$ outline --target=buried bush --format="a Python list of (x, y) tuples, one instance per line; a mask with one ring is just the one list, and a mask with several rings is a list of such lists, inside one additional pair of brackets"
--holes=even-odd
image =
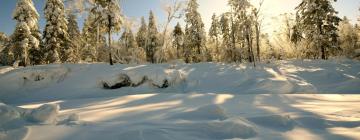
[(104, 81), (102, 83), (103, 88), (106, 89), (117, 89), (125, 87), (137, 87), (142, 85), (147, 82), (150, 82), (152, 86), (159, 88), (168, 88), (169, 86), (169, 81), (167, 79), (163, 80), (163, 84), (159, 85), (156, 84), (152, 82), (153, 81), (146, 76), (143, 76), (142, 80), (141, 81), (137, 83), (133, 83), (129, 76), (125, 74), (120, 74), (119, 79), (120, 82), (116, 82), (116, 83), (112, 85)]

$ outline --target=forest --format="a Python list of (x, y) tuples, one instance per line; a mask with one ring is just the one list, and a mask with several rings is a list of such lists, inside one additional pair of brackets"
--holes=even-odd
[[(228, 0), (230, 10), (220, 15), (213, 14), (210, 28), (206, 31), (202, 18), (198, 10), (199, 5), (197, 0), (182, 1), (177, 0), (162, 7), (166, 15), (166, 22), (160, 25), (156, 22), (156, 15), (151, 11), (138, 21), (123, 15), (120, 2), (116, 0), (47, 0), (42, 11), (37, 11), (34, 7), (32, 0), (19, 0), (12, 16), (17, 22), (14, 32), (8, 36), (4, 33), (0, 33), (1, 62), (3, 65), (22, 66), (37, 65), (55, 63), (85, 63), (100, 62), (126, 64), (157, 63), (165, 63), (177, 60), (181, 60), (187, 63), (209, 62), (242, 63), (246, 62), (256, 64), (256, 62), (293, 59), (324, 59), (342, 57), (353, 59), (359, 59), (360, 52), (360, 27), (352, 22), (346, 17), (339, 17), (337, 12), (332, 5), (337, 0), (318, 0), (314, 1), (304, 0), (295, 8), (293, 13), (286, 13), (279, 15), (277, 21), (280, 27), (270, 34), (263, 31), (263, 19), (262, 10), (263, 0), (256, 5), (247, 0)], [(46, 24), (42, 33), (38, 23), (40, 17), (38, 12), (44, 12)], [(85, 13), (84, 23), (81, 30), (78, 24), (79, 17)], [(170, 27), (176, 19), (184, 20), (184, 24), (177, 23), (175, 27)], [(120, 34), (120, 36), (114, 37), (114, 34)]]

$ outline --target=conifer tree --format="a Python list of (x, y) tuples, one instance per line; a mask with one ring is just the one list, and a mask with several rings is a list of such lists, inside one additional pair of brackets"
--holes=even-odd
[(5, 33), (1, 32), (0, 33), (0, 61), (2, 65), (9, 65), (10, 48), (11, 46), (9, 45), (10, 41), (9, 43), (9, 38)]
[(102, 16), (100, 17), (103, 25), (106, 26), (106, 31), (108, 34), (108, 43), (109, 61), (110, 65), (113, 65), (112, 54), (112, 44), (111, 46), (112, 40), (112, 36), (111, 36), (113, 32), (117, 32), (120, 31), (122, 23), (122, 20), (120, 6), (119, 2), (116, 0), (95, 0), (95, 4), (100, 5), (102, 9), (100, 12)]
[(214, 48), (212, 48), (213, 52), (212, 56), (216, 57), (215, 58), (215, 60), (220, 61), (220, 50), (219, 46), (220, 48), (219, 38), (221, 34), (220, 28), (220, 24), (218, 18), (217, 19), (215, 12), (212, 17), (212, 21), (211, 26), (209, 30), (209, 34), (210, 40), (207, 42), (211, 43)]
[(77, 19), (76, 15), (72, 12), (71, 11), (68, 15), (67, 19), (68, 21), (68, 31), (69, 37), (71, 41), (71, 57), (67, 60), (70, 62), (79, 62), (81, 58), (80, 55), (80, 47), (82, 46), (83, 42), (80, 31), (78, 26)]
[(24, 66), (26, 67), (29, 63), (29, 58), (28, 54), (29, 50), (29, 39), (31, 36), (30, 28), (28, 26), (25, 22), (18, 22), (16, 26), (15, 30), (12, 36), (11, 37), (11, 41), (13, 46), (12, 51), (14, 55), (14, 58), (16, 62), (20, 66)]
[(229, 20), (226, 14), (222, 14), (220, 21), (220, 26), (222, 38), (222, 48), (226, 49), (224, 50), (222, 55), (223, 55), (221, 59), (224, 61), (228, 62), (233, 61), (231, 57), (231, 39), (230, 34), (231, 30), (229, 24)]
[(128, 49), (137, 47), (136, 44), (136, 43), (132, 30), (128, 28), (126, 28), (122, 35), (120, 39), (120, 41), (123, 46), (124, 47)]
[[(22, 33), (14, 33), (12, 37), (12, 42), (18, 45), (14, 45), (15, 49), (19, 51), (19, 46), (16, 46), (22, 44), (21, 46), (24, 47), (28, 47), (26, 48), (20, 49), (23, 54), (19, 57), (19, 52), (16, 52), (17, 57), (16, 58), (20, 63), (21, 65), (25, 66), (29, 64), (36, 64), (40, 63), (41, 57), (40, 49), (39, 46), (41, 38), (40, 32), (38, 27), (38, 23), (39, 15), (36, 10), (32, 1), (33, 0), (19, 0), (14, 11), (13, 15), (13, 19), (17, 21), (18, 23), (15, 31), (20, 31)], [(26, 35), (29, 33), (25, 30), (29, 30), (30, 34)], [(19, 60), (19, 58), (22, 58), (24, 60)]]
[(69, 56), (70, 44), (69, 36), (67, 32), (68, 30), (66, 17), (65, 12), (65, 8), (63, 3), (62, 0), (46, 0), (45, 9), (44, 8), (45, 14), (46, 24), (43, 35), (44, 41), (44, 46), (46, 49), (46, 57), (47, 62), (52, 63), (56, 63), (65, 62)]
[(157, 62), (156, 61), (155, 56), (154, 56), (157, 49), (160, 45), (159, 44), (159, 35), (155, 19), (155, 17), (152, 11), (150, 11), (149, 18), (148, 30), (148, 34), (147, 45), (145, 50), (146, 50), (147, 61), (153, 63)]
[(206, 37), (204, 28), (204, 24), (202, 21), (200, 13), (198, 11), (199, 3), (198, 5), (197, 0), (190, 0), (187, 6), (185, 14), (186, 29), (185, 30), (185, 40), (184, 44), (185, 46), (186, 62), (189, 63), (190, 61), (195, 62), (199, 62), (203, 59), (205, 54), (207, 50), (206, 45), (205, 47)]
[(144, 17), (142, 17), (141, 20), (141, 25), (136, 35), (136, 41), (139, 47), (143, 48), (144, 49), (145, 49), (147, 44), (146, 45), (147, 41), (147, 29), (148, 31), (147, 27)]
[[(296, 27), (306, 40), (312, 42), (312, 48), (321, 54), (321, 59), (328, 59), (327, 52), (328, 50), (338, 45), (338, 41), (337, 28), (341, 19), (337, 15), (337, 13), (331, 4), (332, 1), (336, 2), (336, 0), (304, 0), (296, 7), (297, 13), (297, 20)], [(318, 57), (320, 55), (314, 54), (315, 57)]]
[(100, 5), (96, 4), (92, 6), (92, 7), (88, 14), (87, 18), (85, 20), (82, 31), (82, 35), (84, 40), (84, 42), (83, 46), (81, 50), (82, 54), (81, 56), (83, 60), (94, 62), (106, 62), (108, 59), (108, 55), (106, 47), (105, 49), (106, 43), (105, 31), (106, 26), (104, 26), (103, 21), (104, 23), (100, 9)]
[(173, 46), (176, 50), (177, 53), (176, 54), (178, 59), (183, 57), (183, 46), (184, 38), (184, 34), (181, 27), (179, 23), (177, 23), (177, 25), (175, 27), (172, 36), (173, 34)]

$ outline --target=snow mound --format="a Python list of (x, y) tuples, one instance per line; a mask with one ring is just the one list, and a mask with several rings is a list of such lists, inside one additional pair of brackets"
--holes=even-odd
[(30, 110), (28, 110), (20, 108), (7, 105), (0, 103), (0, 139), (3, 140), (18, 140), (25, 138), (29, 131), (27, 127), (25, 127), (28, 123), (32, 124), (32, 122), (41, 123), (53, 122), (55, 121), (59, 111), (59, 105), (49, 105), (51, 104), (44, 105), (36, 109)]
[(64, 120), (60, 121), (57, 125), (79, 125), (86, 124), (86, 123), (80, 120), (80, 115), (76, 114), (71, 114)]
[(285, 131), (288, 130), (292, 130), (295, 126), (296, 123), (295, 122), (289, 115), (269, 115), (267, 116), (262, 116), (247, 118), (247, 119), (256, 124), (262, 126), (267, 127), (273, 129)]
[(14, 69), (13, 67), (7, 66), (0, 66), (0, 74), (3, 74), (8, 72)]
[[(4, 91), (11, 90), (9, 91), (17, 90), (22, 89), (20, 88), (32, 89), (38, 89), (47, 87), (52, 84), (58, 83), (64, 80), (68, 73), (69, 73), (69, 69), (64, 66), (60, 65), (51, 65), (47, 66), (29, 67), (18, 69), (8, 72), (4, 75), (0, 75), (0, 85), (4, 84), (8, 86), (4, 87)], [(7, 84), (10, 83), (12, 84)]]
[(226, 113), (226, 112), (221, 106), (212, 104), (210, 105), (206, 105), (198, 108), (194, 110), (176, 114), (170, 118), (174, 119), (191, 120), (224, 120), (228, 118), (228, 116)]
[(257, 133), (254, 128), (250, 123), (243, 119), (235, 118), (229, 118), (229, 119), (221, 121), (214, 121), (207, 123), (203, 129), (204, 132), (205, 130), (207, 134), (210, 138), (221, 139), (227, 139), (240, 138), (245, 139), (254, 137), (258, 134)]
[(4, 104), (0, 104), (0, 130), (12, 126), (12, 124), (21, 119), (23, 112), (23, 111), (18, 108), (10, 106)]
[(40, 123), (51, 124), (57, 121), (56, 120), (56, 119), (59, 113), (60, 107), (58, 104), (44, 104), (38, 108), (33, 110), (32, 111), (28, 117), (30, 121), (36, 122)]
[(25, 127), (17, 129), (16, 129), (5, 131), (0, 131), (0, 140), (20, 140), (25, 138), (29, 132), (29, 129)]
[(128, 68), (123, 71), (119, 74), (106, 76), (102, 78), (100, 83), (102, 83), (103, 87), (106, 89), (116, 89), (124, 87), (137, 87), (146, 84), (150, 87), (165, 88), (167, 88), (171, 86), (175, 86), (180, 84), (185, 80), (184, 76), (181, 71), (173, 69), (156, 68), (149, 71), (149, 69), (140, 68), (136, 68), (132, 69)]
[[(119, 137), (128, 140), (136, 140), (144, 138), (154, 140), (181, 140), (185, 139), (198, 140), (213, 140), (228, 139), (239, 138), (244, 139), (256, 137), (258, 133), (250, 123), (244, 119), (238, 118), (229, 118), (231, 119), (221, 120), (198, 121), (174, 122), (176, 123), (164, 121), (166, 122), (153, 123), (145, 125), (132, 125), (120, 134)], [(151, 125), (153, 127), (148, 127), (147, 125)]]

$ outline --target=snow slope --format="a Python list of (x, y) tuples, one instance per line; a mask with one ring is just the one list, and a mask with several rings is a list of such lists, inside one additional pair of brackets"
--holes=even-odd
[[(350, 60), (318, 60), (314, 61), (306, 60), (293, 60), (291, 61), (279, 61), (268, 64), (260, 64), (255, 68), (250, 64), (232, 64), (210, 63), (189, 64), (177, 63), (165, 64), (123, 65), (110, 66), (106, 64), (80, 64), (48, 65), (14, 69), (7, 67), (0, 68), (0, 140), (17, 139), (40, 140), (116, 139), (137, 140), (194, 140), (285, 139), (360, 139), (360, 102), (360, 95), (351, 93), (360, 93), (360, 62)], [(145, 76), (149, 80), (137, 87), (126, 87), (110, 90), (102, 88), (102, 83), (106, 82), (111, 85), (121, 82), (123, 74), (127, 74), (132, 82), (140, 83)], [(154, 85), (162, 85), (166, 79), (169, 83), (169, 88), (159, 88)]]

